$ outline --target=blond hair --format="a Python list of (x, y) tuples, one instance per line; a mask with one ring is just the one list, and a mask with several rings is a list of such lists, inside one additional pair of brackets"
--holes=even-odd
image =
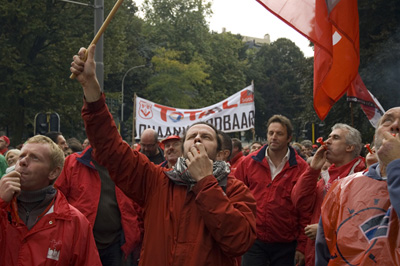
[(35, 135), (27, 140), (25, 144), (32, 144), (36, 143), (41, 144), (48, 144), (50, 149), (50, 159), (51, 157), (50, 167), (51, 169), (55, 169), (57, 167), (63, 168), (65, 158), (64, 153), (58, 145), (48, 137), (41, 135)]
[(5, 156), (6, 161), (8, 161), (8, 158), (12, 155), (10, 154), (15, 154), (17, 158), (18, 156), (19, 158), (19, 156), (21, 152), (19, 149), (11, 149), (9, 150), (8, 150)]

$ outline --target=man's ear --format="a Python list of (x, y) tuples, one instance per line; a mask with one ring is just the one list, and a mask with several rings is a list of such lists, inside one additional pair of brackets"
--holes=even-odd
[(216, 160), (219, 161), (223, 160), (223, 154), (224, 156), (223, 150), (219, 150), (221, 151), (218, 151), (216, 156)]
[(224, 150), (225, 159), (226, 157), (228, 161), (230, 158), (229, 157), (231, 156), (231, 152), (228, 150)]
[(221, 150), (217, 152), (216, 160), (223, 161), (229, 154), (229, 150)]
[(292, 136), (291, 136), (289, 137), (288, 138), (288, 143), (287, 141), (288, 145), (290, 144), (292, 140)]
[(61, 167), (57, 167), (53, 169), (50, 173), (48, 178), (49, 178), (50, 183), (53, 183), (56, 178), (60, 175), (62, 169)]
[(354, 145), (347, 145), (346, 148), (346, 152), (349, 152), (350, 153), (354, 151), (355, 147)]

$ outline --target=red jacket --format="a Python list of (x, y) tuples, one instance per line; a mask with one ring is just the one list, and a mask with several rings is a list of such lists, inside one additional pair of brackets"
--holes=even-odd
[(17, 223), (13, 212), (10, 212), (10, 204), (0, 199), (0, 265), (14, 266), (51, 265), (72, 265), (79, 266), (96, 265), (101, 266), (100, 260), (93, 236), (92, 229), (87, 219), (76, 209), (68, 203), (62, 193), (57, 192), (54, 208), (52, 209), (44, 216), (29, 230), (23, 222)]
[[(295, 206), (304, 212), (312, 213), (311, 217), (310, 224), (317, 224), (319, 221), (321, 213), (321, 206), (328, 189), (323, 178), (318, 181), (321, 171), (312, 169), (310, 166), (299, 179), (292, 192), (292, 200)], [(340, 167), (336, 167), (334, 164), (329, 167), (328, 171), (330, 177), (328, 183), (331, 184), (336, 180), (343, 178), (351, 174), (364, 170), (365, 166), (363, 158), (359, 156), (348, 163)], [(305, 258), (307, 266), (311, 266), (315, 265), (315, 240), (307, 239)]]
[(105, 104), (104, 94), (101, 99), (92, 103), (85, 103), (82, 113), (86, 128), (86, 132), (90, 142), (96, 153), (96, 159), (109, 170), (110, 175), (118, 187), (129, 197), (143, 207), (145, 232), (140, 259), (140, 265), (152, 266), (169, 265), (183, 265), (187, 266), (210, 265), (237, 265), (234, 257), (242, 255), (250, 248), (255, 239), (255, 200), (246, 186), (241, 182), (231, 176), (227, 180), (226, 192), (219, 186), (215, 176), (208, 176), (199, 181), (189, 192), (187, 187), (174, 184), (166, 175), (163, 168), (150, 162), (145, 155), (131, 149), (120, 137), (112, 117)]
[(267, 145), (264, 145), (261, 149), (247, 156), (245, 160), (238, 166), (235, 173), (235, 177), (244, 182), (250, 189), (257, 201), (257, 238), (262, 241), (272, 243), (286, 243), (298, 240), (297, 250), (304, 254), (306, 239), (304, 232), (304, 228), (307, 224), (309, 220), (309, 216), (295, 208), (291, 200), (291, 192), (293, 187), (298, 179), (307, 167), (307, 163), (290, 147), (290, 155), (288, 160), (280, 173), (272, 180), (269, 164), (265, 156)]
[[(101, 181), (98, 172), (92, 162), (92, 149), (89, 145), (82, 153), (74, 153), (66, 158), (62, 172), (55, 182), (55, 186), (64, 194), (70, 204), (74, 206), (86, 216), (93, 228), (100, 198), (101, 186)], [(127, 256), (141, 243), (141, 232), (140, 228), (142, 225), (138, 213), (141, 208), (130, 199), (116, 186), (115, 191), (117, 201), (121, 215), (121, 222), (126, 242), (121, 248)]]
[(229, 161), (229, 162), (231, 166), (231, 174), (234, 175), (235, 175), (235, 172), (238, 166), (246, 157), (243, 154), (243, 152), (239, 152), (239, 153), (235, 155), (236, 156)]

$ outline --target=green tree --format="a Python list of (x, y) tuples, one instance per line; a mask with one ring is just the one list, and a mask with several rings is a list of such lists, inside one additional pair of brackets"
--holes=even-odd
[(247, 59), (245, 53), (245, 46), (240, 35), (234, 35), (230, 33), (223, 33), (221, 34), (211, 33), (208, 44), (209, 48), (206, 53), (203, 54), (203, 57), (209, 66), (206, 70), (210, 77), (212, 90), (208, 87), (200, 88), (202, 97), (202, 102), (205, 106), (208, 103), (215, 103), (224, 99), (251, 84), (246, 84), (246, 77), (245, 73), (247, 68)]
[[(69, 4), (51, 1), (4, 1), (0, 2), (0, 20), (2, 26), (0, 30), (0, 70), (3, 74), (0, 78), (0, 86), (4, 100), (0, 108), (0, 113), (2, 125), (7, 125), (8, 132), (12, 137), (13, 145), (19, 143), (25, 138), (33, 134), (33, 121), (36, 113), (44, 111), (52, 111), (59, 112), (62, 120), (66, 120), (63, 113), (72, 111), (75, 105), (69, 106), (70, 102), (78, 101), (82, 97), (74, 98), (75, 92), (68, 79), (68, 72), (73, 47), (79, 47), (78, 42), (87, 39), (88, 29), (84, 27), (76, 28), (77, 24), (86, 25), (89, 18), (84, 9), (72, 9)], [(61, 103), (66, 105), (62, 113), (59, 108)], [(68, 41), (64, 36), (69, 36)], [(65, 18), (72, 18), (66, 21)], [(25, 128), (30, 128), (29, 132)]]
[(204, 72), (206, 65), (204, 61), (199, 57), (193, 57), (193, 60), (188, 65), (177, 60), (180, 58), (180, 52), (160, 48), (156, 50), (156, 54), (151, 61), (153, 62), (155, 74), (150, 78), (149, 83), (145, 91), (148, 98), (156, 102), (169, 106), (184, 108), (194, 108), (199, 107), (196, 101), (198, 97), (196, 87), (209, 84), (208, 74)]
[[(0, 69), (4, 74), (0, 79), (0, 86), (5, 102), (0, 106), (1, 129), (5, 130), (12, 138), (12, 143), (16, 145), (33, 134), (33, 127), (35, 114), (41, 112), (57, 112), (61, 119), (61, 130), (66, 137), (84, 138), (84, 130), (80, 112), (82, 104), (82, 91), (80, 85), (75, 81), (69, 79), (69, 69), (72, 57), (80, 47), (88, 45), (94, 36), (93, 27), (93, 7), (83, 7), (59, 1), (10, 1), (0, 0), (0, 21), (2, 26), (0, 30)], [(105, 65), (105, 82), (106, 88), (120, 89), (120, 83), (125, 62), (130, 65), (134, 62), (145, 62), (137, 47), (143, 43), (140, 34), (141, 21), (133, 16), (138, 9), (131, 2), (122, 5), (105, 33), (104, 57)], [(105, 6), (105, 16), (111, 10), (113, 3), (106, 1)], [(118, 87), (112, 84), (119, 84)]]
[(275, 114), (281, 114), (286, 116), (293, 120), (302, 110), (300, 85), (300, 74), (306, 63), (303, 53), (300, 50), (293, 42), (287, 39), (279, 39), (269, 45), (264, 45), (255, 53), (253, 57), (249, 59), (249, 66), (247, 76), (249, 80), (253, 80), (255, 85), (256, 123), (256, 135), (265, 137), (267, 119)]
[(144, 2), (145, 17), (148, 27), (148, 33), (149, 41), (159, 46), (177, 51), (181, 51), (180, 60), (184, 63), (189, 63), (196, 54), (203, 54), (207, 48), (207, 41), (209, 34), (208, 26), (205, 18), (211, 14), (211, 2), (203, 0), (146, 0)]

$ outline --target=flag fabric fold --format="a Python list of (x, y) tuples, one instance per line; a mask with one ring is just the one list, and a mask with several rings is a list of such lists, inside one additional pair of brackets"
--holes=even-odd
[(352, 83), (347, 93), (347, 101), (352, 102), (359, 103), (363, 111), (369, 120), (372, 126), (376, 128), (376, 126), (380, 118), (384, 113), (385, 111), (378, 101), (366, 87), (361, 78), (359, 74)]
[(283, 0), (279, 1), (271, 0), (256, 0), (264, 7), (310, 40), (314, 43), (314, 88), (313, 92), (314, 100), (314, 109), (321, 120), (325, 119), (332, 106), (345, 94), (358, 74), (359, 60), (359, 33), (357, 0)]

